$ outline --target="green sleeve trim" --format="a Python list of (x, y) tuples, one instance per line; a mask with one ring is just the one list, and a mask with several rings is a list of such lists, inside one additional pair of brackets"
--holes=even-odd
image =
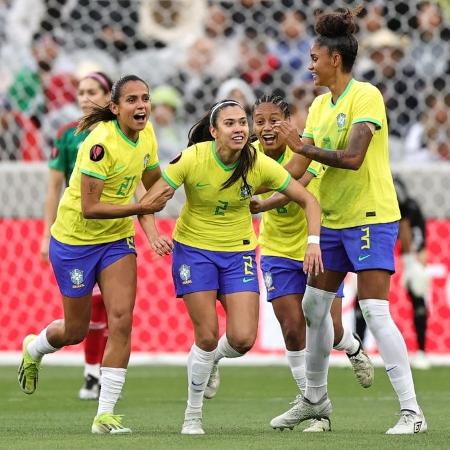
[(302, 135), (302, 137), (313, 138), (313, 134), (308, 132), (304, 132)]
[(50, 160), (48, 163), (48, 167), (53, 170), (61, 172), (65, 172), (65, 170), (62, 164), (58, 163), (60, 162), (56, 160)]
[(279, 192), (281, 192), (285, 190), (289, 184), (292, 178), (290, 174), (289, 174), (287, 178), (281, 187), (276, 190)]
[(149, 166), (147, 166), (145, 170), (152, 170), (160, 166), (160, 164), (158, 161), (156, 164)]
[(84, 169), (80, 169), (80, 172), (86, 175), (99, 179), (103, 181), (106, 180), (106, 176), (101, 175)]
[(310, 167), (308, 167), (307, 170), (309, 172), (315, 176), (316, 177), (318, 176), (318, 172), (314, 169)]
[(172, 188), (176, 190), (180, 186), (177, 186), (175, 182), (169, 178), (169, 176), (163, 170), (162, 175), (162, 177)]
[(364, 122), (370, 122), (376, 125), (377, 128), (380, 129), (382, 128), (382, 123), (375, 119), (371, 118), (367, 117), (369, 118), (360, 118), (353, 121), (352, 124)]

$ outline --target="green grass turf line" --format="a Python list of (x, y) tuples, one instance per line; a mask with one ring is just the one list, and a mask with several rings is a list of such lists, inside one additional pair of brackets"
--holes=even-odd
[(42, 450), (63, 449), (127, 450), (152, 449), (228, 449), (411, 449), (438, 449), (449, 448), (448, 418), (450, 391), (449, 368), (434, 368), (428, 371), (413, 371), (419, 400), (427, 418), (429, 433), (412, 436), (385, 436), (385, 431), (397, 421), (398, 405), (386, 374), (382, 369), (376, 369), (375, 385), (368, 389), (359, 387), (350, 368), (331, 368), (329, 391), (333, 404), (332, 433), (302, 433), (302, 425), (291, 431), (274, 431), (269, 426), (270, 419), (286, 410), (296, 394), (296, 388), (287, 367), (221, 367), (222, 383), (218, 395), (212, 400), (205, 400), (204, 421), (205, 436), (181, 436), (180, 431), (186, 399), (185, 369), (181, 367), (133, 367), (129, 369), (123, 397), (117, 405), (116, 414), (125, 414), (124, 425), (132, 428), (134, 434), (127, 436), (96, 436), (90, 434), (90, 427), (97, 408), (97, 402), (77, 400), (77, 393), (82, 381), (82, 369), (78, 367), (63, 367), (43, 366), (39, 387), (35, 394), (28, 396), (20, 392), (16, 379), (16, 367), (0, 367), (0, 449)]

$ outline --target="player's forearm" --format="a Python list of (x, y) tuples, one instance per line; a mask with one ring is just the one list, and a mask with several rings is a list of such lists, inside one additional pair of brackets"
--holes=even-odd
[(57, 212), (59, 201), (59, 195), (52, 191), (47, 193), (47, 198), (45, 203), (44, 212), (44, 233), (43, 233), (46, 237), (50, 236), (50, 229), (56, 219)]
[(314, 160), (331, 167), (354, 170), (358, 170), (361, 164), (360, 155), (352, 153), (347, 150), (334, 150), (332, 151), (319, 148), (309, 144), (306, 144), (293, 150), (298, 153), (310, 159)]
[(159, 237), (159, 232), (156, 226), (154, 214), (148, 214), (146, 215), (139, 215), (138, 218), (140, 225), (148, 239), (150, 243)]
[(119, 205), (106, 203), (102, 202), (97, 203), (89, 204), (82, 205), (82, 214), (85, 219), (109, 219), (122, 218), (140, 214), (144, 214), (146, 213), (140, 203), (135, 203), (124, 205)]
[(262, 202), (263, 204), (264, 211), (269, 211), (269, 210), (282, 207), (286, 205), (290, 202), (290, 199), (285, 195), (279, 192), (277, 192), (273, 194), (273, 195)]
[(321, 209), (319, 204), (313, 195), (309, 194), (307, 201), (305, 202), (304, 209), (308, 227), (308, 235), (311, 236), (311, 235), (320, 236), (321, 222)]

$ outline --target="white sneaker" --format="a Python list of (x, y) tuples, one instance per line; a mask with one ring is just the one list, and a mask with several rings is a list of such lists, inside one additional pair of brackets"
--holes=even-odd
[(421, 410), (419, 414), (409, 410), (402, 410), (400, 413), (400, 418), (395, 426), (387, 430), (386, 434), (397, 435), (423, 433), (427, 431), (427, 424), (424, 416)]
[(313, 419), (310, 421), (310, 425), (305, 429), (304, 428), (303, 432), (326, 432), (331, 431), (331, 423), (329, 419), (330, 418), (324, 418), (320, 419)]
[(214, 363), (211, 372), (207, 385), (204, 392), (204, 398), (208, 399), (212, 399), (216, 394), (220, 385), (220, 376), (218, 367), (218, 363)]
[(410, 363), (412, 368), (423, 370), (428, 370), (431, 366), (431, 364), (428, 358), (425, 353), (425, 352), (419, 350), (416, 353), (411, 359)]
[(370, 387), (373, 383), (374, 379), (374, 367), (372, 362), (368, 356), (364, 351), (360, 338), (357, 334), (353, 333), (353, 335), (359, 342), (359, 346), (358, 350), (355, 354), (351, 355), (347, 354), (353, 369), (355, 375), (357, 380), (362, 387), (366, 388)]
[(205, 433), (202, 426), (202, 418), (200, 417), (189, 417), (187, 418), (185, 417), (182, 427), (181, 434), (190, 435), (204, 435)]
[(293, 429), (293, 427), (306, 420), (311, 419), (320, 419), (325, 418), (329, 420), (332, 410), (332, 405), (326, 393), (319, 402), (313, 404), (308, 400), (300, 396), (297, 396), (298, 401), (294, 405), (294, 406), (284, 413), (272, 419), (269, 425), (273, 428), (283, 430), (286, 428)]

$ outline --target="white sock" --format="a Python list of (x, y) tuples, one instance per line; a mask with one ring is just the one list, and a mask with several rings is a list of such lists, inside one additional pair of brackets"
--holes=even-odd
[(305, 355), (305, 349), (298, 351), (292, 351), (286, 350), (286, 357), (294, 379), (301, 393), (305, 392), (306, 384), (306, 378)]
[(228, 358), (235, 358), (243, 356), (244, 355), (240, 353), (235, 350), (228, 342), (226, 334), (224, 333), (219, 339), (216, 353), (214, 362), (217, 363), (221, 359), (225, 357)]
[(354, 355), (358, 351), (360, 344), (358, 340), (354, 337), (352, 332), (347, 328), (344, 327), (343, 335), (341, 340), (338, 344), (334, 346), (334, 349), (344, 351), (349, 355)]
[(101, 376), (100, 380), (101, 387), (98, 407), (97, 416), (104, 413), (114, 413), (114, 408), (122, 391), (126, 376), (127, 369), (123, 368), (117, 368), (101, 367)]
[(202, 350), (194, 343), (191, 348), (188, 358), (187, 370), (188, 374), (188, 399), (187, 403), (186, 414), (201, 416), (204, 392), (213, 366), (216, 349), (210, 352)]
[(313, 403), (318, 402), (327, 391), (327, 380), (329, 361), (329, 355), (332, 349), (334, 336), (332, 319), (330, 313), (331, 305), (335, 297), (335, 293), (324, 291), (307, 285), (302, 302), (302, 306), (306, 323), (306, 373), (307, 383), (305, 397)]
[(393, 320), (390, 314), (388, 301), (379, 299), (367, 299), (359, 301), (363, 315), (368, 326), (376, 341), (381, 356), (384, 362), (386, 370), (392, 385), (398, 397), (401, 409), (406, 409), (414, 411), (418, 413), (420, 409), (417, 403), (413, 380), (408, 358), (407, 350), (404, 339)]
[(84, 370), (84, 377), (86, 377), (89, 375), (90, 375), (98, 379), (100, 379), (100, 363), (92, 364), (85, 363)]
[(27, 351), (34, 360), (40, 361), (45, 354), (53, 353), (59, 350), (59, 348), (55, 348), (48, 342), (47, 335), (47, 327), (42, 330), (39, 334), (36, 339), (29, 343), (27, 347)]

